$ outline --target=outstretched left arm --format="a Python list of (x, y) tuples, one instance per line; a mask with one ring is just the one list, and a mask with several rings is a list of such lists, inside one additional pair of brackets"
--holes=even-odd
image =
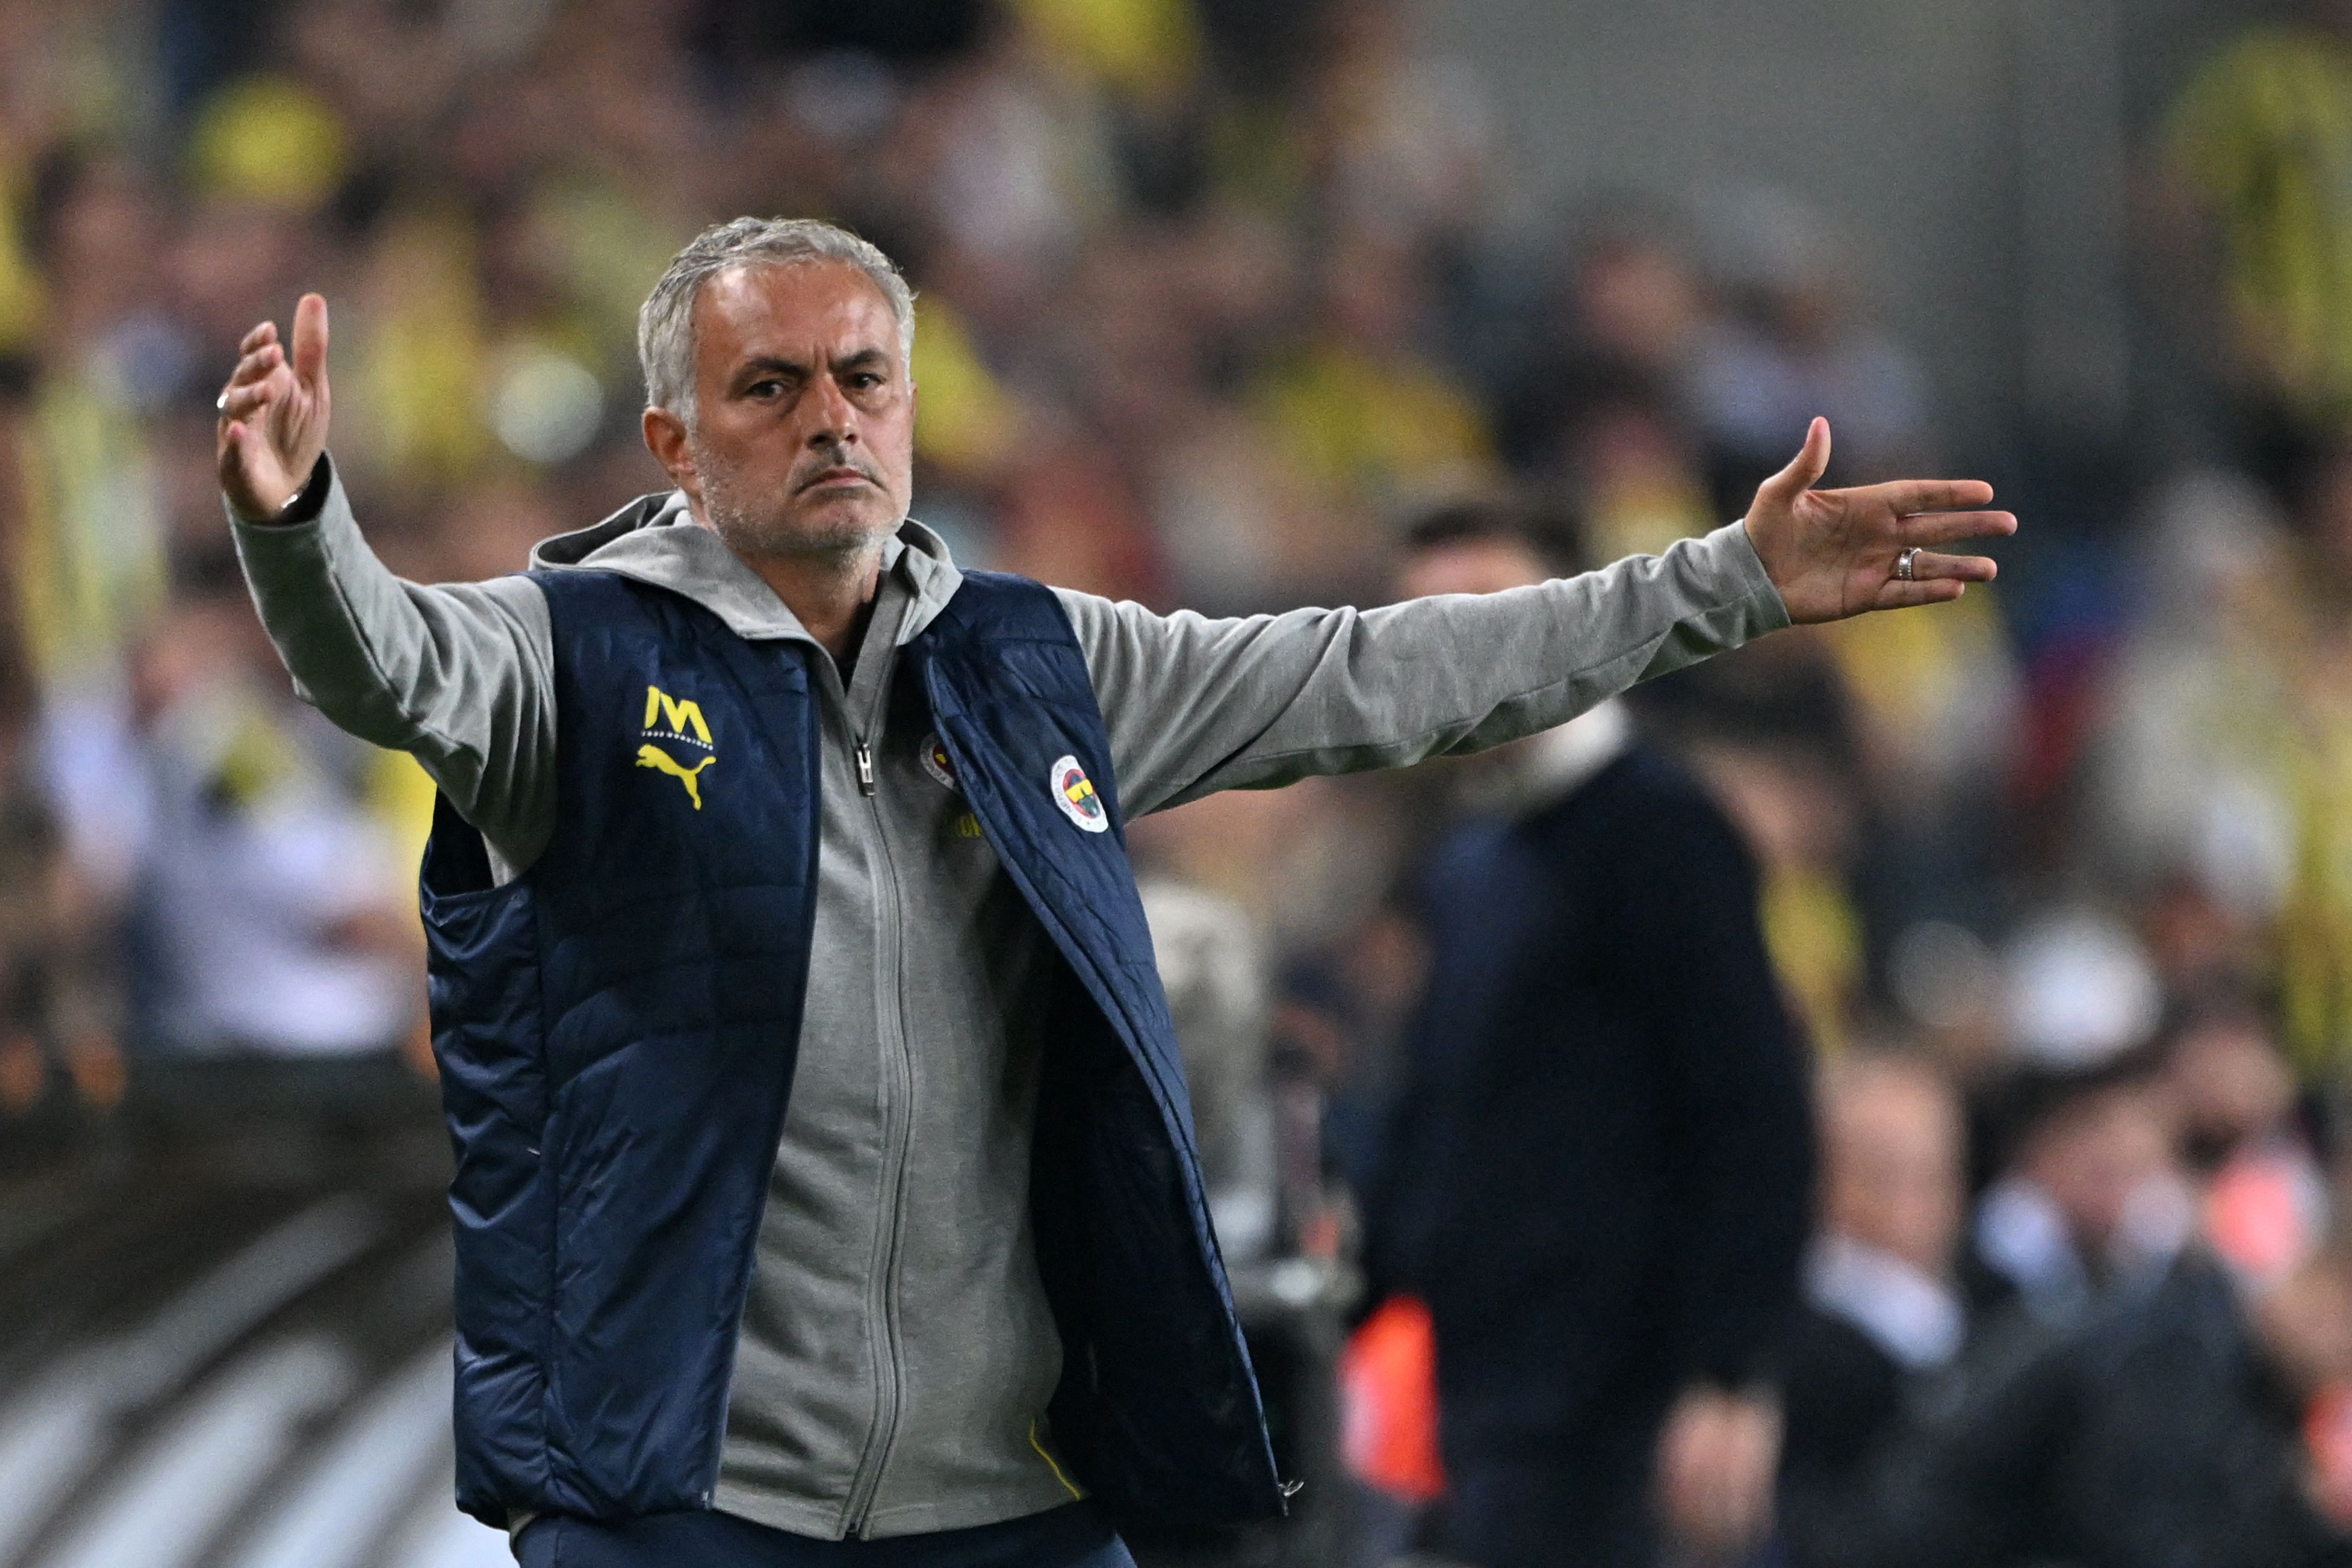
[[(1348, 608), (1216, 620), (1063, 591), (1108, 730), (1123, 812), (1132, 817), (1227, 788), (1279, 786), (1307, 776), (1409, 764), (1431, 756), (1481, 749), (1560, 724), (1641, 679), (1668, 672), (1790, 623), (1948, 600), (1995, 574), (1990, 560), (1931, 552), (1928, 546), (2014, 531), (2008, 513), (1950, 510), (1989, 501), (1990, 487), (1971, 481), (1906, 481), (1844, 490), (1811, 489), (1829, 460), (1829, 427), (1816, 420), (1796, 461), (1763, 486), (1744, 521), (1590, 574), (1487, 595), (1435, 595), (1363, 613)], [(1916, 545), (1912, 581), (1895, 577), (1902, 552)]]
[(1602, 571), (1490, 595), (1439, 595), (1363, 612), (1345, 607), (1218, 620), (1186, 612), (1162, 616), (1139, 605), (1062, 591), (1107, 724), (1122, 813), (1130, 818), (1223, 789), (1276, 787), (1307, 776), (1405, 765), (1431, 756), (1481, 749), (1562, 723), (1642, 679), (1685, 665), (1788, 623), (1779, 597), (1736, 524), (1654, 556), (1633, 556)]

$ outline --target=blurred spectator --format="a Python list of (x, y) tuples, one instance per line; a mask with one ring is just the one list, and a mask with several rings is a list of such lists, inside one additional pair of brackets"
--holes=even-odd
[(2163, 1270), (2191, 1236), (2196, 1217), (2187, 1180), (2174, 1155), (2173, 1127), (2153, 1057), (2145, 1049), (2126, 1051), (2086, 1064), (2026, 1066), (2003, 1083), (1993, 1114), (2007, 1152), (1977, 1209), (1966, 1275), (1977, 1310), (1993, 1312), (2013, 1302), (2048, 1321), (2078, 1316), (2102, 1290), (2119, 1283), (2142, 1283)]
[(2187, 301), (2189, 324), (2217, 380), (2235, 396), (2239, 445), (2259, 477), (2278, 485), (2290, 483), (2311, 455), (2352, 432), (2352, 283), (2340, 260), (2352, 243), (2352, 11), (2341, 0), (2304, 0), (2286, 16), (2259, 21), (2203, 65), (2175, 102), (2160, 134), (2158, 246), (2162, 287)]
[(2186, 1239), (2191, 1220), (2185, 1192), (2170, 1164), (2166, 1129), (2141, 1062), (2088, 1073), (2027, 1077), (2010, 1087), (2016, 1151), (1980, 1203), (1974, 1227), (1971, 1281), (1981, 1310), (1992, 1310), (2013, 1300), (2052, 1320), (2073, 1315), (2105, 1284), (2161, 1269)]
[[(2149, 932), (2168, 984), (2187, 993), (2272, 969), (2272, 932), (2307, 863), (2306, 832), (2328, 820), (2303, 799), (2324, 782), (2306, 766), (2312, 746), (2326, 743), (2328, 711), (2307, 699), (2326, 689), (2308, 664), (2318, 616), (2289, 534), (2261, 490), (2227, 474), (2186, 474), (2152, 499), (2143, 546), (2146, 607), (2115, 663), (2085, 768), (2084, 823), (2105, 875), (2150, 899), (2157, 921)], [(2315, 1065), (2326, 1055), (2327, 1025), (2317, 1019), (2312, 1034), (2297, 1041)], [(2325, 934), (2329, 922), (2314, 908), (2312, 935)]]
[(1678, 539), (1701, 534), (1718, 525), (1700, 468), (1696, 444), (1681, 410), (1651, 382), (1635, 373), (1603, 363), (1580, 367), (1581, 384), (1573, 384), (1574, 397), (1545, 436), (1543, 476), (1580, 498), (1600, 560), (1661, 552)]
[[(1801, 1059), (1756, 928), (1754, 865), (1719, 809), (1612, 703), (1548, 735), (1497, 751), (1466, 781), (1486, 808), (1440, 847), (1428, 876), (1425, 911), (1434, 954), (1405, 1080), (1370, 1200), (1373, 1283), (1424, 1299), (1433, 1318), (1451, 1550), (1476, 1564), (1651, 1563), (1660, 1552), (1654, 1486), (1670, 1534), (1708, 1552), (1738, 1549), (1760, 1532), (1769, 1512), (1778, 1418), (1768, 1359), (1792, 1296), (1808, 1200), (1810, 1132)], [(1443, 510), (1416, 526), (1401, 588), (1408, 595), (1519, 587), (1578, 563), (1573, 528), (1556, 517), (1491, 504)]]
[(2192, 1170), (2206, 1173), (2221, 1170), (2244, 1152), (2284, 1141), (2301, 1142), (2294, 1079), (2260, 1011), (2240, 997), (2221, 992), (2185, 1007), (2169, 1032), (2166, 1068), (2179, 1120), (2184, 1155)]
[[(108, 961), (110, 911), (75, 863), (47, 795), (37, 722), (38, 689), (21, 641), (15, 604), (0, 601), (0, 1116), (26, 1114), (68, 1086), (94, 1106), (109, 1108), (121, 1092), (119, 1004), (120, 979)], [(24, 536), (16, 458), (24, 405), (21, 386), (0, 384), (0, 572), (11, 569)]]
[(186, 1054), (344, 1055), (399, 1047), (421, 1019), (421, 940), (395, 829), (367, 800), (379, 752), (343, 739), (262, 672), (273, 657), (239, 584), (224, 576), (184, 600), (140, 647), (136, 665), (137, 736), (149, 804), (133, 910), (139, 958), (140, 1037), (149, 1047)]
[(1458, 240), (1479, 215), (1495, 152), (1489, 96), (1466, 63), (1438, 53), (1412, 34), (1406, 7), (1391, 0), (1337, 0), (1318, 8), (1325, 48), (1306, 94), (1312, 173), (1337, 222), (1405, 246)]
[(1507, 458), (1535, 480), (1577, 495), (1598, 559), (1662, 549), (1673, 540), (1715, 527), (1716, 499), (1709, 491), (1685, 404), (1693, 356), (1712, 319), (1714, 305), (1668, 215), (1622, 196), (1588, 216), (1549, 288), (1539, 339), (1498, 396), (1498, 441)]
[(47, 285), (48, 321), (20, 461), (26, 507), (14, 567), (27, 654), (46, 683), (86, 687), (119, 675), (119, 650), (165, 595), (163, 540), (144, 417), (191, 368), (184, 349), (152, 310), (151, 265), (165, 241), (162, 213), (149, 180), (129, 162), (59, 150), (46, 164), (36, 197), (36, 250)]
[(1713, 318), (1716, 306), (1670, 209), (1638, 197), (1620, 195), (1586, 215), (1551, 286), (1539, 370), (1506, 404), (1515, 411), (1507, 426), (1522, 437), (1511, 448), (1515, 460), (1532, 455), (1524, 438), (1552, 423), (1559, 403), (1597, 370), (1614, 367), (1633, 373), (1661, 389), (1679, 389), (1685, 384), (1693, 353)]
[(1958, 1099), (1937, 1068), (1921, 1056), (1860, 1049), (1825, 1067), (1820, 1079), (1820, 1119), (1823, 1149), (1821, 1227), (1806, 1260), (1804, 1300), (1784, 1353), (1786, 1433), (1780, 1474), (1781, 1527), (1791, 1557), (1805, 1566), (1835, 1560), (1834, 1542), (1816, 1542), (1815, 1531), (1832, 1528), (1868, 1487), (1882, 1454), (1906, 1436), (1931, 1382), (1959, 1355), (1969, 1328), (1954, 1272), (1966, 1199), (1965, 1142)]
[(2329, 1207), (2326, 1179), (2302, 1116), (2292, 1070), (2263, 1015), (2241, 998), (2223, 991), (2183, 1006), (2168, 1035), (2167, 1084), (2175, 1104), (2184, 1157), (2192, 1174), (2202, 1182), (2200, 1232), (2211, 1249), (2256, 1289), (2268, 1288), (2301, 1267), (2325, 1238)]
[(2117, 668), (2110, 711), (2094, 754), (2094, 820), (2105, 819), (2100, 837), (2115, 868), (2164, 899), (2163, 954), (2184, 991), (2216, 979), (2275, 978), (2284, 1040), (2307, 1080), (2338, 1073), (2352, 1045), (2352, 868), (2342, 850), (2352, 813), (2352, 447), (2312, 462), (2297, 492), (2291, 533), (2243, 486), (2207, 478), (2182, 480), (2159, 500), (2151, 544), (2152, 606)]
[(1417, 352), (1414, 337), (1428, 324), (1427, 282), (1409, 247), (1367, 229), (1335, 236), (1321, 255), (1318, 307), (1306, 342), (1265, 374), (1255, 394), (1262, 413), (1305, 470), (1330, 492), (1358, 506), (1393, 511), (1486, 478), (1492, 452), (1483, 412), (1464, 387)]
[(1839, 1049), (1864, 997), (1868, 975), (1866, 936), (1847, 869), (1857, 855), (1868, 803), (1863, 790), (1848, 690), (1818, 638), (1801, 631), (1756, 659), (1735, 654), (1692, 680), (1682, 671), (1630, 694), (1632, 708), (1682, 751), (1737, 826), (1760, 867), (1762, 931), (1780, 982), (1811, 1038), (1826, 1052)]

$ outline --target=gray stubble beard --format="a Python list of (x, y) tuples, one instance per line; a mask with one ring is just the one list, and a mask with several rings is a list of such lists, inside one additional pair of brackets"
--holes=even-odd
[(792, 531), (782, 521), (781, 512), (766, 516), (735, 491), (724, 468), (705, 464), (705, 453), (694, 453), (700, 477), (704, 511), (712, 528), (735, 552), (743, 557), (779, 556), (836, 561), (845, 566), (877, 550), (898, 526), (895, 521), (877, 529), (851, 524), (814, 534)]

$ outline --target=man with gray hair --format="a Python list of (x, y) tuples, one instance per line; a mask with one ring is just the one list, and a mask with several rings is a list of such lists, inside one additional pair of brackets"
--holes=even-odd
[(1180, 1064), (1123, 841), (1129, 818), (1211, 794), (1480, 748), (1559, 724), (1633, 682), (1790, 623), (1953, 598), (1994, 565), (1935, 547), (2013, 528), (1980, 483), (1926, 481), (1817, 492), (1830, 438), (1821, 421), (1743, 521), (1655, 556), (1507, 594), (1214, 621), (957, 569), (936, 534), (908, 518), (915, 410), (908, 288), (872, 246), (823, 224), (737, 219), (683, 250), (644, 308), (645, 439), (677, 487), (537, 548), (525, 575), (431, 588), (399, 582), (367, 550), (328, 458), (327, 308), (304, 296), (290, 337), (257, 326), (220, 400), (219, 475), (259, 612), (304, 696), (354, 734), (415, 753), (442, 792), (422, 878), (437, 1054), (455, 1148), (459, 1506), (512, 1531), (525, 1563), (1123, 1563), (1117, 1520), (1240, 1521), (1278, 1514), (1286, 1499), (1207, 1218)]

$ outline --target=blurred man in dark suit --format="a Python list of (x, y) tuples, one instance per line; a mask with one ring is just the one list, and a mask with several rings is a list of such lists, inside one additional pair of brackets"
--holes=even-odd
[(1805, 1300), (1785, 1341), (1781, 1370), (1786, 1423), (1780, 1469), (1780, 1532), (1791, 1559), (1807, 1567), (1835, 1560), (1838, 1536), (1886, 1453), (1907, 1438), (1918, 1406), (1941, 1389), (1969, 1335), (1969, 1322), (1955, 1270), (1966, 1202), (1965, 1135), (1961, 1104), (1948, 1077), (1926, 1056), (1856, 1048), (1825, 1068), (1818, 1087), (1823, 1158), (1821, 1226), (1805, 1262)]
[[(1537, 741), (1502, 750), (1467, 785), (1480, 809), (1437, 850), (1423, 890), (1433, 969), (1370, 1207), (1375, 1281), (1425, 1299), (1434, 1321), (1450, 1551), (1483, 1568), (1655, 1563), (1660, 1523), (1689, 1547), (1727, 1552), (1751, 1541), (1768, 1521), (1779, 1424), (1769, 1353), (1794, 1297), (1811, 1177), (1806, 1075), (1758, 929), (1756, 869), (1730, 822), (1680, 766), (1642, 741), (1613, 702)], [(1505, 504), (1441, 511), (1414, 528), (1400, 587), (1404, 595), (1499, 592), (1579, 569), (1579, 542), (1569, 521)]]

